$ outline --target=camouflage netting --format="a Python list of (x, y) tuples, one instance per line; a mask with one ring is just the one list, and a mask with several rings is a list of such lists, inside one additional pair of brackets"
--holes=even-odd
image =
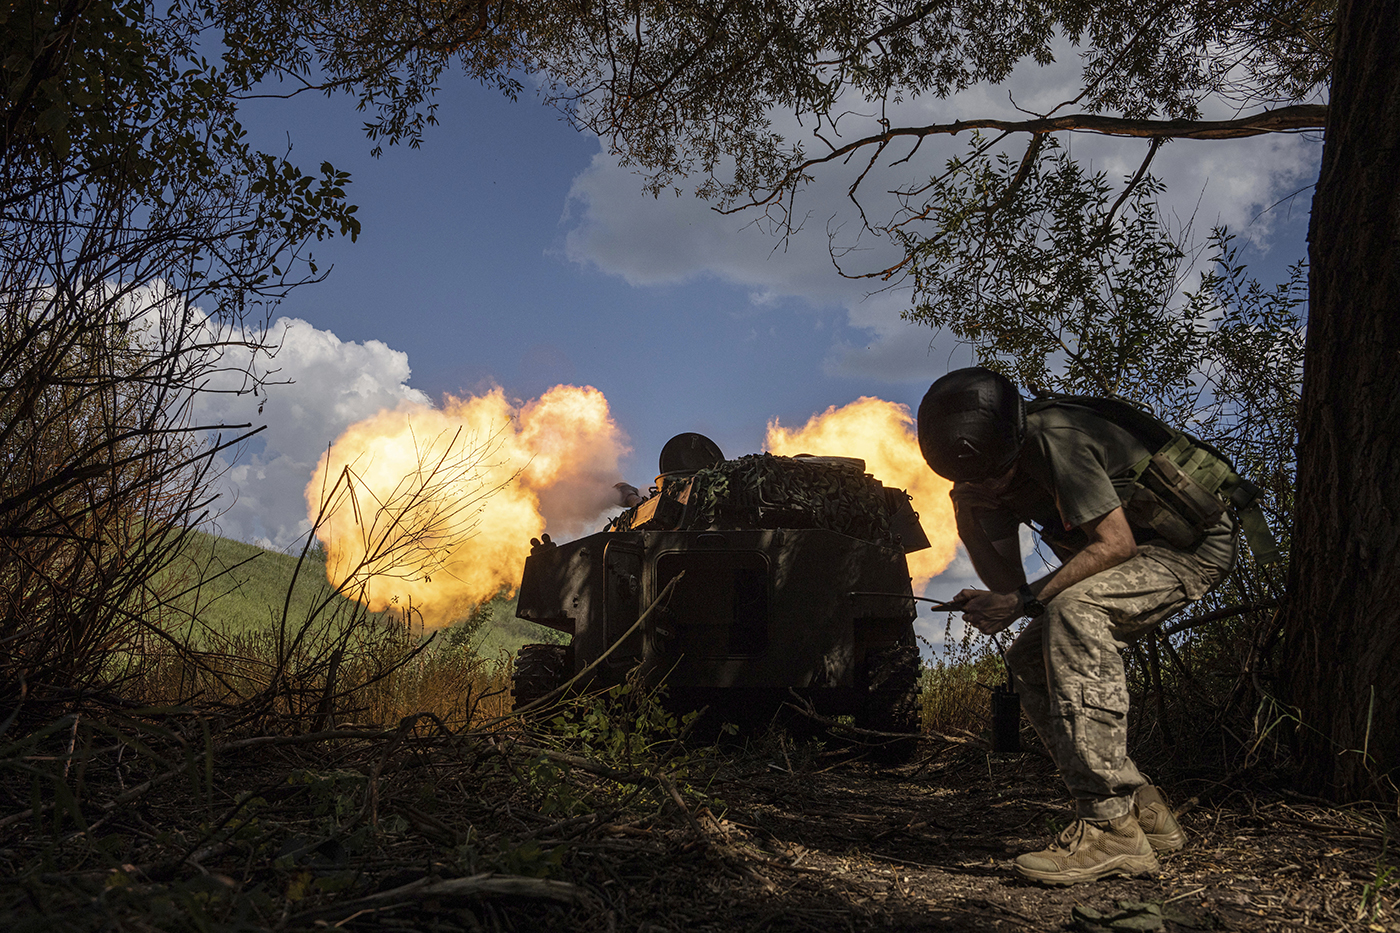
[[(658, 495), (669, 501), (653, 505), (646, 502), (619, 515), (608, 529), (623, 532), (634, 528), (680, 530), (723, 530), (753, 528), (820, 528), (892, 547), (898, 546), (890, 527), (891, 502), (882, 483), (852, 464), (826, 459), (789, 458), (765, 453), (741, 457), (695, 473), (689, 480), (669, 481)], [(640, 509), (644, 520), (637, 521)]]

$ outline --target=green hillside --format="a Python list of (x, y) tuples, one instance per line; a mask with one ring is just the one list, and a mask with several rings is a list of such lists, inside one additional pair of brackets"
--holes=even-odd
[[(167, 573), (175, 591), (186, 591), (177, 603), (182, 621), (177, 625), (197, 638), (206, 627), (227, 633), (266, 628), (280, 619), (297, 563), (297, 557), (209, 534), (193, 533), (181, 555)], [(438, 636), (438, 640), (471, 647), (480, 656), (491, 659), (515, 653), (521, 645), (532, 642), (562, 640), (561, 634), (515, 617), (515, 599), (498, 597)], [(297, 576), (288, 613), (289, 622), (297, 624), (328, 594), (323, 553), (318, 548), (309, 553)], [(327, 619), (352, 607), (351, 601), (336, 596), (321, 617)], [(394, 616), (388, 612), (380, 614), (388, 621)]]
[(567, 640), (567, 636), (553, 630), (529, 621), (516, 618), (516, 597), (498, 597), (488, 604), (490, 615), (474, 634), (472, 640), (476, 653), (483, 658), (495, 658), (503, 655), (514, 655), (523, 644), (545, 642), (561, 642)]

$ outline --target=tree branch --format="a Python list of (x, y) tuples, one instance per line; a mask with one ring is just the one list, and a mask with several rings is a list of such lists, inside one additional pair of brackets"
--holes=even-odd
[(1178, 138), (1211, 140), (1245, 138), (1266, 133), (1325, 129), (1328, 105), (1295, 105), (1263, 111), (1257, 114), (1224, 121), (1130, 119), (1085, 113), (1018, 121), (991, 119), (962, 120), (918, 127), (896, 127), (855, 140), (822, 156), (805, 160), (788, 171), (767, 196), (736, 207), (720, 209), (720, 213), (730, 213), (769, 203), (783, 190), (815, 166), (843, 159), (859, 149), (872, 145), (883, 146), (898, 138), (907, 137), (919, 140), (936, 135), (956, 135), (970, 130), (989, 129), (1010, 133), (1094, 132), (1105, 135), (1144, 138)]

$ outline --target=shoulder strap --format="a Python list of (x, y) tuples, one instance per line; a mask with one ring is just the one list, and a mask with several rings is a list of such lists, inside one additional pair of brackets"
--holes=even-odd
[(1150, 450), (1157, 451), (1183, 436), (1191, 444), (1206, 451), (1226, 464), (1233, 470), (1233, 465), (1227, 456), (1212, 445), (1187, 432), (1168, 426), (1143, 406), (1125, 399), (1072, 395), (1042, 392), (1041, 396), (1026, 404), (1027, 414), (1053, 407), (1066, 407), (1086, 409), (1116, 424), (1138, 437)]
[(1144, 408), (1123, 399), (1041, 393), (1039, 397), (1026, 404), (1027, 415), (1056, 406), (1088, 410), (1132, 433), (1153, 453), (1133, 467), (1134, 480), (1141, 476), (1155, 456), (1165, 456), (1212, 493), (1218, 495), (1235, 509), (1251, 549), (1260, 563), (1273, 563), (1279, 559), (1279, 551), (1258, 502), (1261, 490), (1236, 472), (1229, 458), (1212, 445), (1186, 432), (1171, 428)]

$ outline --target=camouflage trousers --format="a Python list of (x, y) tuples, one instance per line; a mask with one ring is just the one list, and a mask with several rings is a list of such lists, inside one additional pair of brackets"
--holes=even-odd
[[(1075, 801), (1080, 818), (1102, 820), (1118, 818), (1129, 811), (1134, 790), (1147, 782), (1127, 753), (1128, 692), (1121, 651), (1190, 601), (1188, 592), (1198, 596), (1219, 581), (1224, 572), (1180, 552), (1143, 544), (1136, 557), (1077, 583), (1050, 599), (1042, 616), (1032, 620), (1007, 651), (1007, 660), (1025, 713), (1052, 756)], [(1201, 576), (1182, 582), (1194, 571)]]

